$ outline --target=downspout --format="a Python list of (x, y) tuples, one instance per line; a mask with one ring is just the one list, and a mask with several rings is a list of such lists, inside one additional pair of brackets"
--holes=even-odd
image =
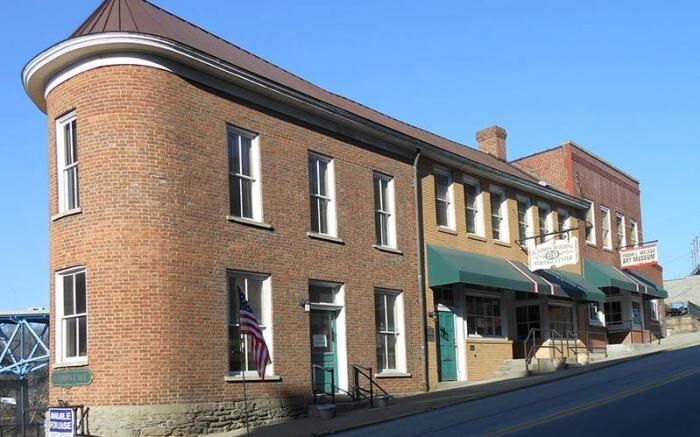
[(414, 170), (414, 196), (416, 216), (417, 271), (418, 287), (418, 300), (421, 311), (421, 325), (422, 339), (421, 350), (423, 369), (423, 383), (426, 391), (430, 390), (427, 349), (427, 326), (426, 322), (427, 316), (424, 279), (425, 275), (424, 246), (423, 218), (422, 197), (422, 190), (418, 164), (421, 157), (420, 149), (417, 149), (413, 164)]

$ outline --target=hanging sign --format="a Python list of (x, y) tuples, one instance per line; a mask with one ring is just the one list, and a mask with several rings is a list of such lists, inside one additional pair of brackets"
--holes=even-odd
[(49, 408), (48, 413), (48, 430), (47, 437), (76, 437), (76, 420), (75, 411), (70, 408)]
[(621, 268), (635, 267), (647, 265), (654, 265), (658, 264), (658, 252), (656, 243), (652, 243), (636, 247), (632, 247), (619, 250), (620, 258)]
[(573, 237), (564, 240), (558, 239), (553, 239), (546, 242), (529, 248), (528, 253), (528, 266), (531, 271), (574, 264), (579, 263), (579, 250), (577, 237)]

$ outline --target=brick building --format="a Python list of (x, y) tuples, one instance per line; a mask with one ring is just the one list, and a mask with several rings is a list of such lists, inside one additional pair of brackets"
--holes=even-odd
[[(480, 154), (473, 150), (467, 158), (486, 163), (488, 167), (454, 159), (426, 158), (421, 161), (420, 170), (422, 197), (422, 232), (426, 249), (426, 300), (428, 308), (427, 333), (429, 379), (432, 387), (438, 382), (488, 379), (494, 377), (508, 359), (519, 358), (548, 357), (552, 355), (551, 342), (570, 338), (573, 352), (587, 353), (586, 346), (576, 344), (578, 333), (588, 331), (587, 303), (604, 300), (604, 295), (582, 277), (578, 240), (582, 234), (582, 221), (589, 203), (542, 184), (535, 177), (506, 162), (506, 130), (496, 126), (477, 132)], [(528, 251), (562, 241), (573, 244), (575, 259), (560, 269), (528, 270)]]
[(568, 141), (559, 146), (513, 161), (513, 164), (542, 178), (556, 187), (574, 196), (590, 201), (591, 205), (586, 214), (586, 232), (584, 237), (583, 254), (585, 258), (584, 275), (607, 293), (607, 299), (604, 306), (605, 320), (598, 320), (591, 314), (591, 329), (602, 330), (607, 328), (609, 343), (647, 342), (663, 335), (662, 325), (664, 314), (663, 298), (668, 295), (663, 289), (663, 268), (657, 264), (621, 269), (620, 249), (640, 247), (644, 243), (639, 181), (633, 177), (572, 141)]
[[(352, 392), (355, 364), (374, 369), (375, 382), (394, 395), (431, 390), (439, 381), (484, 379), (494, 375), (504, 360), (542, 353), (555, 336), (573, 336), (575, 346), (580, 333), (589, 331), (590, 304), (606, 297), (584, 278), (589, 249), (584, 247), (588, 196), (506, 160), (506, 131), (495, 126), (478, 132), (479, 151), (409, 125), (320, 88), (237, 47), (144, 0), (105, 0), (69, 38), (47, 49), (28, 62), (22, 75), (27, 94), (48, 117), (51, 299), (53, 377), (83, 370), (92, 376), (87, 384), (51, 384), (50, 405), (62, 400), (91, 407), (91, 432), (104, 436), (130, 432), (202, 433), (241, 427), (244, 376), (255, 407), (251, 421), (260, 425), (302, 413), (313, 391)], [(260, 379), (249, 345), (240, 345), (237, 290), (245, 295), (259, 318), (273, 361)], [(528, 269), (528, 251), (561, 246), (572, 258), (560, 268)]]

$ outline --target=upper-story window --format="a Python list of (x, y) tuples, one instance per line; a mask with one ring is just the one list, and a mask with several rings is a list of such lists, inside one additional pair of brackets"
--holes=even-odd
[[(570, 215), (567, 209), (558, 208), (558, 215), (559, 231), (565, 231), (571, 228), (570, 221)], [(560, 239), (567, 239), (570, 233), (566, 232), (562, 232), (559, 236)]]
[(330, 158), (320, 155), (311, 152), (308, 159), (309, 169), (309, 177), (311, 217), (311, 231), (315, 233), (333, 236), (337, 234), (336, 224), (335, 201), (335, 188), (334, 161)]
[(465, 201), (466, 227), (467, 233), (483, 236), (484, 234), (483, 227), (482, 198), (480, 186), (478, 180), (465, 176), (463, 179)]
[(87, 300), (86, 271), (84, 267), (78, 267), (56, 273), (55, 277), (56, 295), (56, 314), (57, 318), (56, 329), (56, 360), (57, 364), (74, 363), (87, 363)]
[(57, 174), (58, 196), (58, 209), (59, 213), (79, 209), (78, 155), (77, 144), (77, 124), (75, 112), (74, 112), (57, 119), (56, 126)]
[(509, 241), (507, 215), (507, 208), (505, 191), (500, 187), (491, 185), (489, 190), (490, 192), (492, 225), (492, 235), (493, 239), (506, 242)]
[(375, 227), (376, 239), (376, 244), (380, 246), (396, 248), (396, 228), (394, 200), (394, 179), (389, 176), (375, 172), (373, 177), (374, 189)]
[(586, 213), (585, 223), (586, 229), (586, 242), (595, 246), (596, 242), (595, 212), (594, 204), (592, 201)]
[(621, 248), (627, 245), (626, 241), (626, 237), (625, 220), (624, 215), (617, 213), (616, 216), (616, 226), (617, 248)]
[(259, 163), (260, 163), (259, 140), (257, 135), (234, 127), (228, 127), (229, 186), (230, 206), (230, 214), (235, 217), (258, 221), (262, 221), (262, 208)]
[(630, 245), (635, 246), (635, 247), (639, 245), (639, 232), (638, 225), (637, 221), (633, 220), (630, 220)]
[(518, 221), (519, 239), (523, 240), (533, 235), (532, 229), (531, 218), (531, 203), (530, 199), (524, 196), (518, 195), (517, 198), (517, 209)]
[(610, 232), (611, 224), (610, 212), (608, 208), (601, 206), (600, 210), (601, 212), (601, 235), (603, 247), (607, 249), (612, 249), (612, 236)]
[(450, 172), (442, 169), (435, 169), (435, 176), (436, 200), (436, 207), (437, 225), (455, 230), (455, 221), (453, 195), (453, 181)]
[(553, 235), (547, 235), (553, 233), (553, 227), (551, 214), (551, 210), (550, 206), (546, 203), (542, 202), (538, 202), (538, 211), (539, 233), (539, 242), (542, 243), (551, 239)]

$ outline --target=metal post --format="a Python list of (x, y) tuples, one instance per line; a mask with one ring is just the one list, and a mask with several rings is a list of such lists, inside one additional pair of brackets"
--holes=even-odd
[(245, 336), (241, 333), (241, 350), (243, 353), (243, 363), (241, 363), (242, 378), (244, 397), (244, 408), (246, 431), (246, 436), (250, 435), (249, 425), (248, 404), (247, 396), (246, 379), (245, 375), (246, 371), (244, 364), (244, 362), (247, 366), (247, 359), (245, 355)]
[(331, 396), (333, 405), (335, 405), (335, 382), (334, 371), (336, 371), (332, 368), (330, 368), (331, 378)]
[(369, 372), (370, 392), (370, 408), (373, 408), (373, 372), (372, 368), (369, 368)]
[(22, 378), (17, 381), (16, 388), (16, 425), (18, 434), (25, 435), (25, 410), (29, 407), (28, 388), (28, 381), (26, 378)]

